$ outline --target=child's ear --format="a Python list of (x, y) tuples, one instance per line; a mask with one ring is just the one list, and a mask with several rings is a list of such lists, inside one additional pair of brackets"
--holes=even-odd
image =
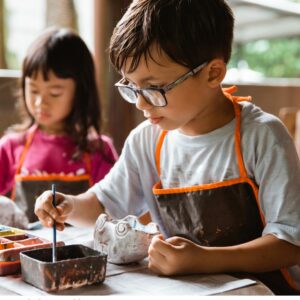
[(226, 65), (223, 59), (212, 59), (214, 60), (210, 61), (206, 68), (207, 70), (208, 78), (207, 82), (210, 88), (215, 88), (219, 86), (223, 80), (226, 74)]

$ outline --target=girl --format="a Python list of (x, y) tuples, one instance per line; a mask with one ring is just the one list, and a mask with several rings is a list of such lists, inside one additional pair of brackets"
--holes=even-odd
[(52, 183), (56, 183), (58, 190), (67, 193), (78, 194), (84, 192), (89, 187), (103, 178), (117, 159), (117, 155), (110, 139), (106, 136), (100, 135), (101, 129), (101, 110), (96, 86), (94, 66), (92, 56), (83, 40), (75, 33), (67, 29), (48, 29), (31, 45), (24, 60), (21, 81), (22, 88), (21, 107), (23, 111), (23, 123), (12, 127), (10, 131), (0, 141), (0, 194), (8, 196), (25, 212), (30, 222), (37, 220), (34, 211), (35, 198), (45, 189), (49, 189)]

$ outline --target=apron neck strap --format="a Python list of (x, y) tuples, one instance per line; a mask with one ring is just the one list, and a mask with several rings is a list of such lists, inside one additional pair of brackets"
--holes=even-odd
[(27, 135), (26, 133), (26, 138), (25, 145), (20, 157), (18, 165), (16, 170), (16, 174), (20, 174), (21, 169), (24, 162), (24, 160), (30, 145), (31, 145), (34, 135), (38, 127), (36, 124), (29, 128)]
[[(38, 125), (35, 124), (29, 129), (27, 134), (26, 137), (25, 145), (20, 157), (17, 167), (16, 171), (16, 175), (20, 174), (26, 155), (31, 144), (35, 134), (38, 128)], [(83, 158), (87, 171), (87, 173), (91, 175), (91, 161), (90, 153), (84, 151)], [(90, 185), (91, 187), (93, 183), (92, 182), (91, 176), (90, 177)]]
[(160, 135), (157, 142), (155, 156), (156, 167), (157, 169), (158, 174), (159, 178), (161, 174), (160, 169), (161, 171), (160, 164), (160, 156), (161, 150), (163, 143), (165, 137), (167, 133), (167, 131), (163, 130), (160, 134)]
[(84, 162), (87, 170), (87, 172), (90, 176), (89, 177), (89, 181), (90, 187), (94, 184), (93, 179), (91, 175), (92, 169), (91, 157), (90, 153), (86, 152), (84, 152), (83, 157)]
[(224, 87), (223, 92), (225, 96), (225, 97), (232, 101), (236, 118), (235, 135), (235, 151), (237, 159), (240, 175), (243, 178), (248, 178), (247, 174), (242, 153), (241, 136), (241, 108), (238, 102), (245, 101), (251, 101), (253, 97), (249, 96), (234, 96), (231, 94), (237, 91), (237, 87), (235, 86), (231, 86), (233, 87), (225, 88)]
[[(251, 96), (242, 97), (240, 96), (232, 96), (232, 93), (237, 91), (236, 85), (231, 87), (222, 89), (225, 97), (232, 101), (236, 118), (235, 135), (235, 149), (240, 175), (243, 178), (247, 178), (247, 172), (245, 167), (242, 153), (241, 138), (241, 110), (240, 106), (237, 102), (246, 101), (250, 101), (252, 100)], [(160, 134), (156, 146), (155, 157), (155, 161), (158, 174), (159, 178), (161, 174), (160, 161), (160, 155), (164, 139), (168, 132), (164, 130)]]

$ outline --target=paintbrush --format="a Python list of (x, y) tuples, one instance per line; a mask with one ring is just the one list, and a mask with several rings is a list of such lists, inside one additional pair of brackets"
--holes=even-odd
[[(56, 246), (56, 222), (54, 219), (53, 226), (53, 236), (52, 253), (52, 262), (55, 263), (57, 259)], [(55, 184), (52, 184), (52, 204), (55, 208), (56, 206), (56, 200), (55, 198), (56, 188)]]

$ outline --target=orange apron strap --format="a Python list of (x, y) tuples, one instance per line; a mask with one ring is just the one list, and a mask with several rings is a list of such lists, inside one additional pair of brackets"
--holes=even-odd
[(280, 269), (281, 272), (286, 281), (287, 281), (288, 285), (296, 291), (300, 293), (300, 289), (299, 288), (292, 277), (288, 271), (286, 267), (284, 267)]
[[(241, 111), (239, 106), (237, 102), (242, 101), (251, 101), (251, 96), (243, 97), (234, 97), (230, 94), (237, 90), (237, 86), (231, 86), (233, 87), (225, 88), (224, 87), (223, 92), (226, 97), (233, 102), (236, 117), (235, 138), (235, 150), (238, 162), (239, 171), (242, 178), (247, 178), (247, 172), (245, 167), (243, 158), (242, 154), (241, 137), (240, 130), (241, 132)], [(167, 133), (167, 131), (162, 131), (158, 139), (155, 156), (156, 166), (158, 173), (159, 177), (160, 175), (160, 154), (163, 142), (165, 137)]]
[(18, 165), (16, 171), (16, 175), (20, 173), (22, 166), (24, 162), (24, 160), (30, 145), (31, 144), (35, 133), (38, 127), (36, 126), (35, 126), (30, 129), (32, 130), (29, 130), (29, 136), (27, 137), (25, 145), (20, 157)]
[(162, 131), (160, 134), (156, 147), (155, 156), (156, 167), (157, 169), (158, 174), (159, 178), (161, 174), (160, 171), (160, 156), (161, 150), (163, 143), (165, 137), (167, 133), (167, 131)]
[(252, 97), (250, 96), (232, 96), (232, 92), (233, 93), (237, 91), (237, 87), (235, 86), (230, 86), (232, 87), (222, 88), (223, 93), (227, 98), (233, 102), (251, 101), (252, 101)]
[(226, 93), (231, 95), (233, 93), (237, 91), (237, 86), (233, 85), (234, 86), (223, 88), (222, 89), (224, 94)]
[(91, 174), (92, 167), (91, 166), (91, 158), (90, 153), (86, 152), (85, 152), (83, 156), (83, 160), (84, 160), (87, 172), (89, 176), (89, 182), (90, 188), (93, 184), (93, 182)]
[(234, 108), (236, 118), (235, 135), (235, 150), (237, 158), (240, 175), (243, 178), (247, 178), (247, 172), (245, 167), (242, 153), (241, 136), (241, 110), (239, 104), (238, 106), (238, 102), (243, 101), (251, 101), (251, 96), (243, 97), (235, 97), (230, 94), (238, 90), (236, 86), (233, 86), (228, 88), (224, 88), (223, 91), (224, 95), (230, 100), (232, 101)]
[(238, 106), (237, 102), (233, 101), (234, 108), (236, 117), (235, 137), (235, 150), (238, 162), (238, 165), (241, 177), (244, 178), (248, 177), (247, 174), (246, 168), (245, 167), (243, 158), (242, 154), (241, 137), (241, 111), (239, 105)]
[(236, 117), (235, 138), (235, 150), (237, 158), (240, 175), (243, 178), (247, 180), (247, 181), (251, 186), (255, 195), (256, 202), (259, 210), (260, 217), (264, 226), (266, 225), (266, 223), (264, 215), (260, 205), (258, 194), (258, 188), (252, 180), (248, 177), (244, 162), (242, 153), (241, 136), (241, 109), (238, 103), (240, 101), (250, 101), (252, 100), (251, 96), (243, 97), (236, 97), (231, 95), (231, 91), (236, 91), (236, 87), (231, 87), (231, 88), (223, 90), (225, 96), (230, 100), (231, 100), (234, 106), (234, 109)]
[[(31, 144), (34, 137), (34, 135), (38, 127), (39, 126), (35, 125), (29, 129), (29, 134), (26, 140), (24, 148), (21, 154), (20, 158), (15, 174), (15, 178), (20, 174), (23, 163), (24, 163), (25, 157)], [(89, 186), (91, 187), (93, 184), (93, 182), (91, 174), (91, 158), (89, 153), (85, 152), (83, 157), (88, 175), (89, 175)], [(13, 200), (15, 199), (16, 191), (16, 184), (14, 184), (11, 195), (11, 199)]]
[[(25, 145), (20, 157), (16, 170), (15, 175), (15, 179), (17, 175), (20, 174), (22, 166), (24, 162), (24, 160), (30, 145), (31, 144), (35, 133), (38, 127), (39, 126), (35, 125), (34, 126), (30, 128), (28, 133), (29, 135), (26, 139)], [(13, 200), (15, 199), (16, 191), (16, 182), (13, 186), (13, 188), (11, 194), (11, 199)]]
[(259, 202), (258, 188), (253, 181), (249, 178), (246, 179), (246, 180), (250, 186), (251, 186), (255, 196), (255, 201), (256, 201), (259, 212), (260, 217), (263, 225), (265, 228), (266, 224), (265, 217), (261, 207), (260, 200)]

